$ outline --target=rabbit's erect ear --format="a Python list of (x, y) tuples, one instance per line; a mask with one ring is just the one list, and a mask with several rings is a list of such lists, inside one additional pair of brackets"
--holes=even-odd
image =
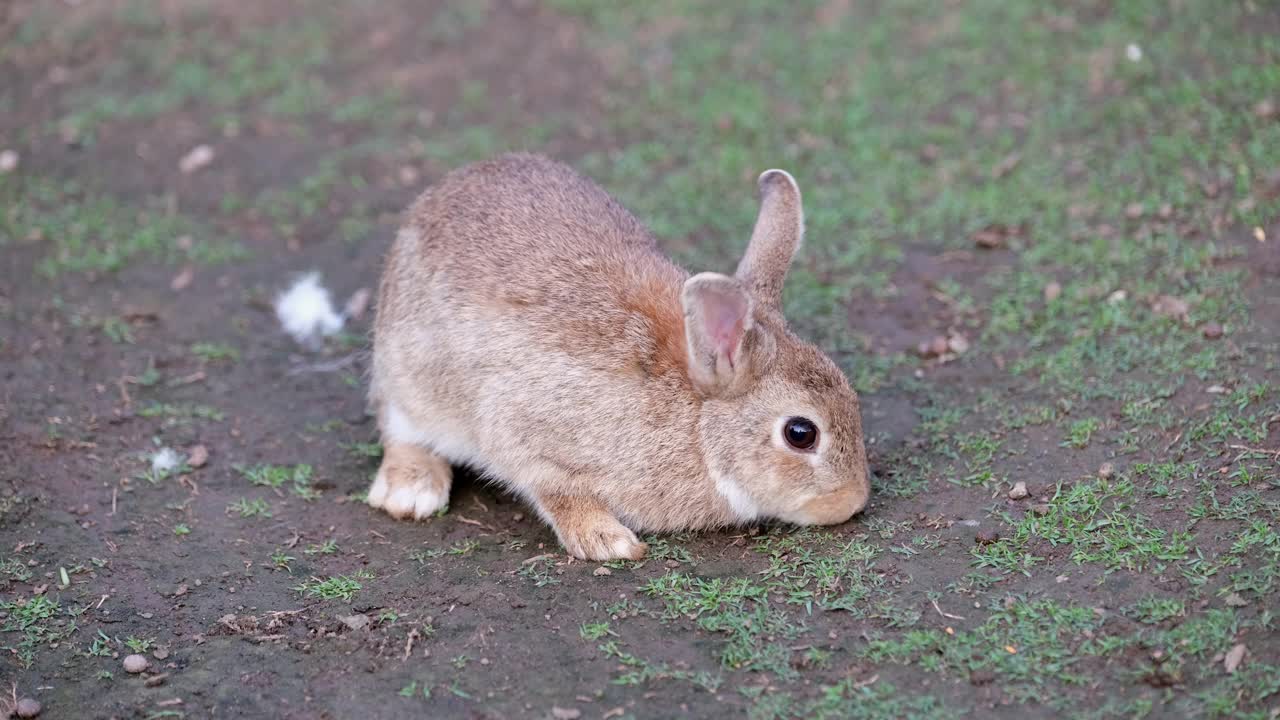
[(761, 200), (760, 209), (748, 248), (735, 273), (758, 301), (773, 308), (780, 308), (783, 284), (793, 257), (801, 244), (804, 228), (803, 210), (800, 191), (794, 178), (787, 171), (772, 169), (764, 172), (758, 179)]
[(693, 384), (709, 394), (729, 387), (746, 374), (744, 341), (753, 324), (753, 299), (739, 280), (715, 273), (702, 273), (689, 278), (684, 284), (682, 297), (688, 358), (688, 372)]

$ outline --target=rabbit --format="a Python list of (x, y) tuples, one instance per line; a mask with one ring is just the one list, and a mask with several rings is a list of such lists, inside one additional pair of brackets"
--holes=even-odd
[(586, 560), (643, 559), (648, 547), (635, 534), (733, 526), (771, 518), (798, 524), (841, 524), (863, 509), (870, 493), (858, 397), (832, 359), (790, 332), (780, 309), (784, 277), (803, 237), (803, 215), (799, 187), (788, 172), (770, 169), (758, 178), (761, 205), (750, 243), (733, 276), (709, 272), (690, 275), (662, 254), (648, 229), (604, 190), (566, 165), (535, 154), (513, 153), (453, 170), (413, 203), (385, 261), (375, 319), (369, 396), (385, 451), (367, 503), (397, 518), (424, 519), (448, 506), (452, 465), (469, 466), (530, 502), (570, 555)]

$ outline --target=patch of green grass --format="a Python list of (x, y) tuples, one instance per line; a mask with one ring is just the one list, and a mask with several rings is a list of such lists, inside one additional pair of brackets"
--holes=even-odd
[(40, 647), (59, 642), (74, 633), (77, 628), (74, 620), (58, 621), (59, 616), (65, 614), (59, 602), (46, 595), (42, 594), (26, 598), (0, 602), (0, 610), (7, 616), (0, 623), (0, 633), (5, 634), (4, 643), (0, 649), (13, 654), (20, 666), (24, 668), (31, 668), (35, 662), (37, 652)]
[(531, 580), (535, 586), (540, 588), (545, 586), (559, 584), (560, 580), (551, 573), (555, 562), (549, 557), (535, 557), (523, 562), (518, 573), (522, 577)]
[(1165, 598), (1149, 597), (1141, 600), (1130, 608), (1126, 610), (1126, 614), (1144, 623), (1157, 624), (1175, 618), (1186, 616), (1186, 601), (1179, 598)]
[(308, 555), (332, 555), (338, 553), (338, 546), (336, 540), (332, 539), (328, 539), (324, 542), (319, 544), (310, 544), (303, 552)]
[(845, 679), (832, 685), (822, 686), (811, 698), (801, 699), (788, 692), (769, 692), (763, 687), (741, 687), (738, 691), (752, 701), (748, 716), (752, 720), (783, 720), (789, 718), (832, 720), (848, 718), (858, 720), (897, 720), (901, 718), (922, 720), (950, 718), (967, 715), (955, 703), (917, 692), (906, 692), (873, 676), (866, 680)]
[(1096, 418), (1085, 418), (1070, 423), (1064, 443), (1068, 446), (1079, 449), (1087, 447), (1092, 437), (1101, 428), (1101, 421)]
[(258, 498), (251, 500), (243, 497), (227, 506), (227, 513), (237, 513), (241, 518), (246, 519), (258, 517), (264, 518), (268, 518), (272, 517), (270, 506), (265, 500)]
[(27, 564), (17, 557), (7, 557), (0, 561), (0, 580), (3, 580), (3, 587), (7, 588), (10, 583), (15, 582), (28, 582), (33, 576), (33, 572)]
[(296, 557), (290, 555), (283, 549), (274, 551), (271, 557), (271, 561), (275, 567), (291, 572), (291, 563), (296, 560)]
[(416, 550), (409, 553), (408, 558), (424, 565), (429, 560), (447, 556), (467, 556), (474, 552), (479, 546), (479, 542), (472, 539), (467, 539), (458, 542), (447, 548), (433, 548)]
[(413, 680), (407, 685), (403, 687), (397, 693), (400, 697), (409, 698), (415, 697), (420, 693), (424, 699), (431, 699), (432, 693), (429, 684), (424, 683), (420, 686), (417, 680)]
[(870, 661), (918, 664), (927, 671), (953, 673), (962, 678), (979, 671), (992, 672), (1004, 687), (1022, 684), (1038, 685), (1051, 681), (1080, 685), (1088, 680), (1078, 667), (1083, 658), (1119, 652), (1125, 643), (1114, 644), (1098, 634), (1104, 618), (1091, 608), (1064, 606), (1051, 601), (1027, 602), (1013, 600), (991, 614), (987, 621), (971, 631), (911, 630), (899, 637), (870, 640), (862, 654)]
[(704, 671), (691, 671), (675, 668), (666, 663), (656, 663), (622, 650), (620, 644), (613, 639), (598, 645), (601, 652), (624, 668), (612, 682), (624, 686), (636, 686), (660, 680), (678, 680), (688, 682), (708, 692), (716, 692), (723, 683), (723, 676)]
[(252, 484), (279, 490), (288, 485), (290, 490), (296, 495), (307, 501), (317, 499), (320, 495), (319, 491), (312, 486), (313, 468), (308, 463), (289, 466), (281, 465), (259, 464), (252, 466), (237, 465), (233, 466), (240, 474)]
[(341, 599), (349, 602), (359, 590), (363, 588), (361, 581), (367, 581), (372, 579), (373, 575), (366, 571), (359, 571), (353, 575), (342, 575), (325, 578), (313, 577), (297, 586), (293, 589), (306, 596), (324, 599)]
[(104, 335), (113, 342), (120, 344), (133, 344), (134, 340), (130, 324), (122, 318), (113, 316), (102, 319), (101, 323), (101, 328)]
[[(109, 196), (86, 192), (73, 183), (59, 183), (48, 180), (0, 176), (0, 205), (8, 209), (0, 215), (0, 246), (19, 243), (33, 244), (46, 249), (44, 257), (36, 263), (36, 272), (50, 279), (67, 273), (116, 272), (137, 261), (190, 262), (200, 264), (218, 264), (242, 258), (246, 253), (240, 245), (219, 238), (216, 234), (187, 218), (164, 211), (133, 207)], [(118, 342), (131, 342), (129, 330), (118, 321), (103, 330)]]
[(583, 623), (580, 629), (580, 635), (583, 639), (591, 641), (599, 640), (607, 635), (617, 635), (610, 628), (609, 622), (597, 622), (595, 623)]
[(205, 342), (201, 342), (191, 345), (191, 353), (205, 363), (230, 362), (237, 362), (240, 356), (239, 350), (232, 346), (224, 344)]
[(128, 22), (114, 29), (128, 39), (115, 45), (115, 52), (98, 65), (96, 77), (69, 94), (66, 101), (68, 112), (59, 125), (71, 129), (89, 141), (101, 126), (115, 121), (148, 119), (182, 109), (199, 110), (211, 117), (219, 130), (237, 131), (246, 112), (286, 118), (318, 114), (326, 108), (332, 93), (319, 71), (331, 58), (329, 26), (317, 14), (239, 31), (229, 43), (226, 35), (207, 27), (191, 32), (180, 32), (164, 23)]
[(339, 445), (356, 459), (363, 460), (377, 461), (381, 459), (383, 454), (383, 448), (380, 442), (344, 442)]
[(1194, 536), (1189, 530), (1167, 531), (1140, 513), (1133, 483), (1128, 480), (1098, 480), (1058, 486), (1054, 496), (1040, 513), (1031, 508), (1020, 520), (1005, 514), (1004, 518), (1013, 528), (1008, 535), (994, 543), (976, 545), (972, 550), (976, 566), (1023, 572), (1044, 559), (1027, 553), (1032, 540), (1046, 541), (1049, 545), (1068, 547), (1070, 558), (1077, 563), (1099, 563), (1109, 571), (1120, 569), (1141, 570), (1155, 563), (1165, 564), (1189, 557)]
[(238, 472), (253, 485), (269, 487), (275, 489), (279, 489), (287, 483), (309, 483), (313, 471), (310, 465), (302, 464), (290, 466), (280, 465), (259, 464), (252, 466), (233, 465)]
[(99, 629), (86, 653), (90, 657), (110, 657), (114, 651), (114, 646), (119, 643), (107, 635)]
[(137, 411), (138, 416), (149, 418), (162, 417), (174, 422), (182, 422), (197, 419), (219, 422), (225, 419), (225, 415), (222, 411), (210, 406), (198, 404), (180, 404), (151, 402), (139, 407)]
[(138, 654), (144, 654), (150, 651), (155, 642), (155, 638), (141, 638), (130, 636), (124, 641), (127, 648)]

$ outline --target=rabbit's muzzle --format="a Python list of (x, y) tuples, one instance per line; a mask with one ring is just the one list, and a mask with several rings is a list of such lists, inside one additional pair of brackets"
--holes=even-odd
[(864, 477), (847, 484), (833, 492), (816, 496), (805, 502), (796, 515), (795, 520), (801, 524), (818, 525), (837, 525), (845, 522), (862, 510), (867, 503), (869, 496), (869, 488)]

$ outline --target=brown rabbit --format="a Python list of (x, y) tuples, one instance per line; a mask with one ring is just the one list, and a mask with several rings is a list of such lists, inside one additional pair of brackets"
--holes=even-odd
[(389, 254), (377, 306), (371, 390), (385, 451), (367, 502), (399, 518), (425, 518), (448, 505), (452, 463), (470, 466), (525, 498), (551, 526), (568, 553), (583, 559), (641, 558), (647, 549), (632, 530), (665, 531), (735, 525), (769, 517), (802, 524), (840, 524), (865, 507), (870, 489), (857, 396), (833, 361), (789, 331), (780, 309), (783, 280), (803, 235), (802, 199), (794, 179), (784, 171), (770, 170), (760, 176), (761, 208), (749, 246), (733, 277), (709, 272), (690, 276), (662, 254), (648, 230), (606, 192), (568, 167), (536, 155), (511, 154), (453, 171), (417, 199)]

